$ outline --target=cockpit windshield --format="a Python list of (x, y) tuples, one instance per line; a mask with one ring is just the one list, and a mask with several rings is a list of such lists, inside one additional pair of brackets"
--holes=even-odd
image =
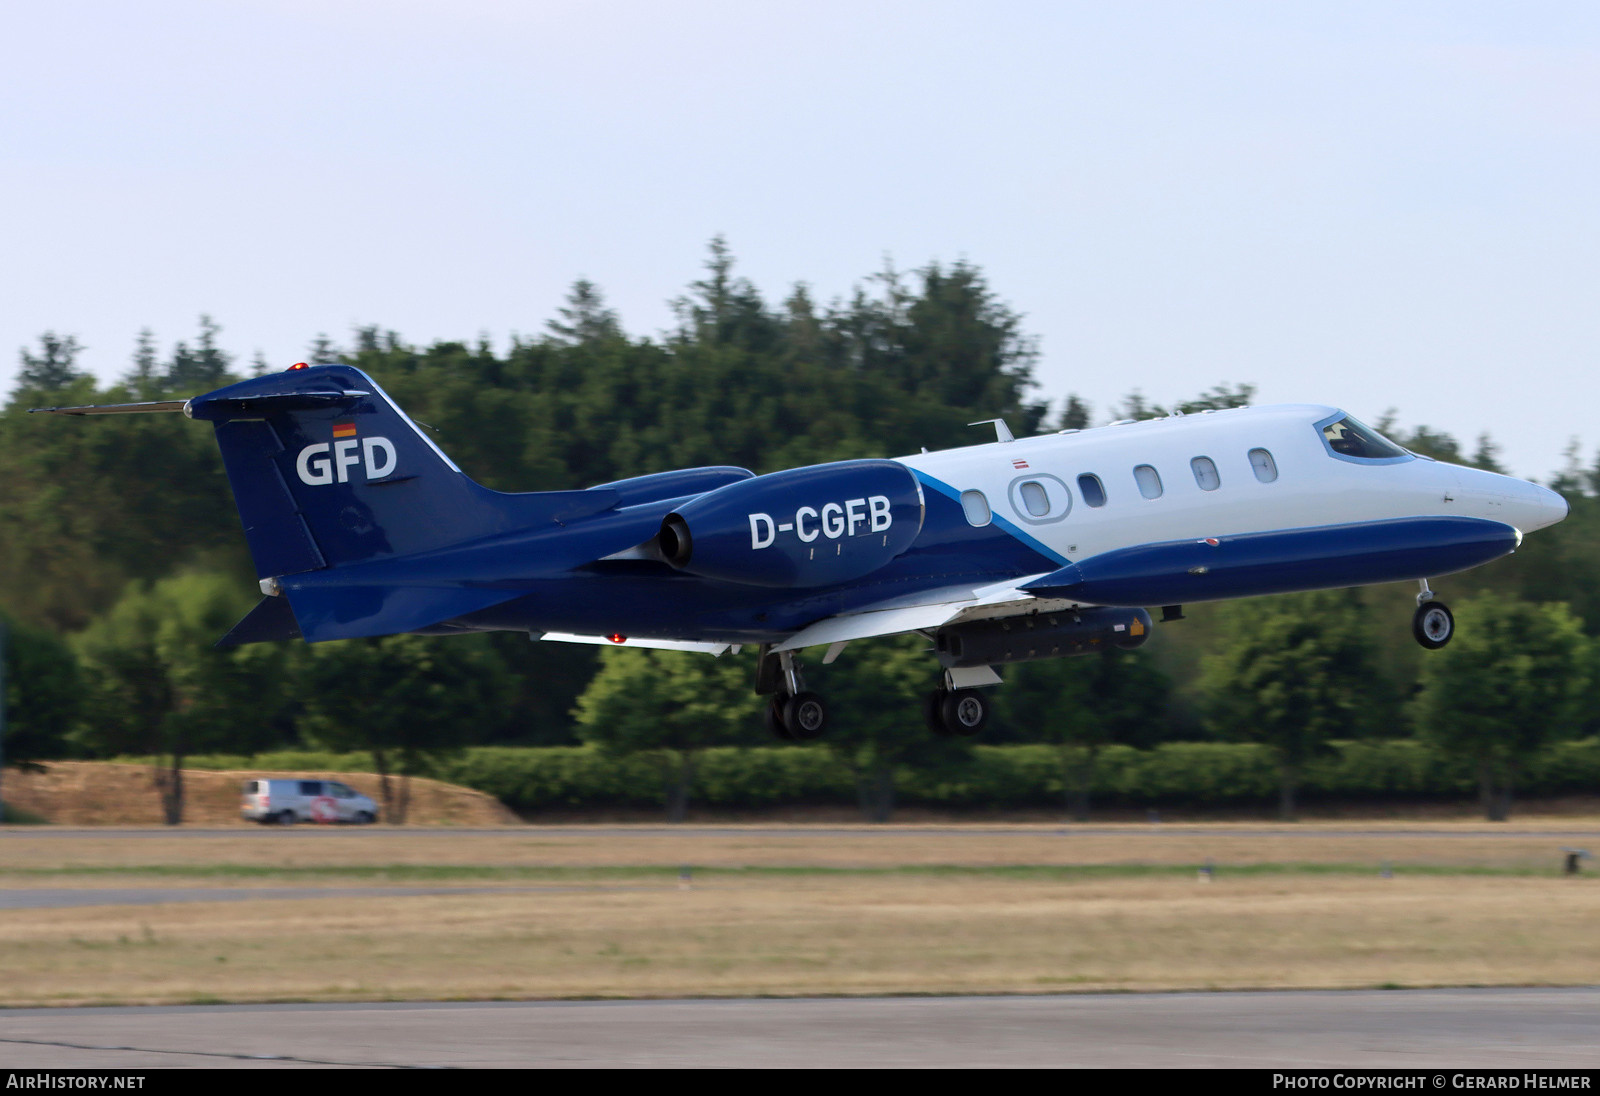
[(1326, 445), (1334, 455), (1350, 459), (1363, 460), (1392, 460), (1409, 458), (1409, 453), (1353, 417), (1346, 416), (1319, 424)]

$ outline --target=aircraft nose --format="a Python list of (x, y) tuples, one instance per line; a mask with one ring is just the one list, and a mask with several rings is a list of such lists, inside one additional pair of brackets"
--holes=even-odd
[(1544, 522), (1544, 526), (1555, 525), (1570, 515), (1570, 503), (1564, 496), (1557, 492), (1540, 487), (1538, 489), (1547, 518)]
[(1514, 499), (1518, 513), (1517, 527), (1525, 532), (1540, 529), (1559, 523), (1570, 514), (1570, 504), (1560, 493), (1526, 481), (1512, 481), (1517, 484)]
[(1456, 485), (1466, 509), (1478, 516), (1506, 523), (1525, 533), (1557, 524), (1568, 516), (1570, 508), (1566, 499), (1558, 492), (1512, 476), (1455, 466)]

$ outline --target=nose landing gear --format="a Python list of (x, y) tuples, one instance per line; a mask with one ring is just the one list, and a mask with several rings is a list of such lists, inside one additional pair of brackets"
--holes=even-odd
[(1423, 647), (1430, 650), (1440, 649), (1448, 644), (1454, 634), (1454, 619), (1451, 610), (1442, 602), (1434, 600), (1435, 596), (1425, 578), (1420, 581), (1421, 591), (1417, 596), (1417, 608), (1413, 618), (1413, 634), (1418, 643)]

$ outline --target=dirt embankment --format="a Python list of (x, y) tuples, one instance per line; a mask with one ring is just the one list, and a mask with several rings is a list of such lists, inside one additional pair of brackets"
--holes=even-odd
[[(52, 823), (70, 825), (159, 825), (164, 821), (151, 767), (99, 762), (49, 762), (44, 772), (5, 771), (3, 790), (6, 804), (42, 817)], [(240, 818), (241, 781), (252, 776), (338, 779), (382, 805), (378, 776), (368, 773), (220, 771), (185, 770), (185, 823), (204, 826), (255, 825)], [(494, 798), (475, 790), (430, 779), (411, 777), (409, 822), (417, 824), (471, 826), (516, 825), (519, 818)], [(391, 786), (398, 795), (399, 779), (391, 777)]]

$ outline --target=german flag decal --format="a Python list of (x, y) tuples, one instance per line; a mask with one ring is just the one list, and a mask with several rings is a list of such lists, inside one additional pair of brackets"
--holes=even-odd
[(352, 422), (334, 423), (332, 430), (332, 435), (335, 439), (355, 437), (357, 433), (356, 423)]

